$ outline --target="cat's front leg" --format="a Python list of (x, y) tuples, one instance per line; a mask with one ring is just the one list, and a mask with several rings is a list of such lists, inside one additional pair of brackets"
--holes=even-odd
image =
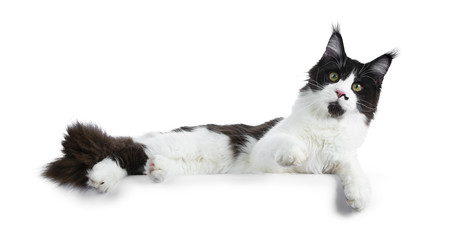
[(301, 166), (304, 161), (306, 161), (307, 157), (306, 149), (305, 145), (299, 138), (286, 134), (279, 134), (281, 135), (276, 135), (271, 138), (272, 146), (275, 149), (271, 151), (273, 152), (275, 161), (280, 165), (284, 167), (295, 166)]
[(355, 157), (350, 160), (339, 163), (335, 170), (335, 172), (341, 180), (343, 186), (346, 199), (348, 205), (354, 209), (360, 211), (364, 209), (367, 205), (370, 199), (370, 185), (368, 180), (366, 176), (360, 167), (358, 162)]
[(280, 165), (284, 167), (295, 166), (301, 166), (302, 164), (306, 159), (306, 155), (304, 150), (302, 149), (301, 144), (292, 142), (293, 143), (286, 143), (286, 145), (282, 146), (280, 146), (278, 150), (274, 151), (274, 158), (276, 162)]
[(270, 136), (267, 136), (260, 140), (255, 147), (255, 151), (252, 153), (254, 161), (259, 161), (262, 165), (270, 168), (272, 165), (276, 170), (276, 166), (280, 167), (301, 166), (304, 161), (306, 161), (307, 157), (305, 144), (298, 138), (287, 134), (275, 134)]

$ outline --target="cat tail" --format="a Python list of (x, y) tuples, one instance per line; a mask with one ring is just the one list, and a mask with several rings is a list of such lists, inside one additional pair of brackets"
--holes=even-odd
[(108, 157), (116, 162), (119, 166), (127, 171), (128, 175), (132, 175), (143, 174), (145, 164), (148, 158), (145, 152), (145, 147), (141, 144), (134, 142), (132, 138), (128, 137), (113, 137), (109, 135), (97, 126), (92, 124), (84, 124), (77, 122), (67, 128), (67, 132), (62, 143), (63, 148), (62, 150), (63, 156), (46, 165), (42, 175), (47, 178), (59, 184), (79, 188), (88, 188), (87, 183), (88, 179), (87, 175), (89, 170), (97, 163)]

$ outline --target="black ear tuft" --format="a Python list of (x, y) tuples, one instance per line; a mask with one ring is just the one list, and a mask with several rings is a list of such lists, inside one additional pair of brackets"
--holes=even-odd
[(386, 53), (386, 54), (391, 56), (392, 59), (396, 58), (399, 54), (399, 50), (396, 48)]
[(397, 56), (398, 56), (398, 50), (393, 50), (379, 57), (367, 64), (368, 66), (368, 72), (379, 87), (381, 87), (384, 77), (388, 70), (390, 66), (393, 59)]
[(332, 25), (333, 33), (340, 33), (340, 24), (338, 23), (335, 24), (337, 25)]
[(325, 53), (324, 53), (323, 57), (331, 57), (337, 59), (345, 59), (346, 56), (342, 37), (340, 33), (340, 27), (338, 24), (333, 26), (333, 31), (332, 36), (331, 36), (327, 45)]

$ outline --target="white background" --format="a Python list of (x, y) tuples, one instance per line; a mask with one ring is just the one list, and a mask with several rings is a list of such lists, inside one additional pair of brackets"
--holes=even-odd
[[(417, 1), (307, 1), (162, 1), (16, 1), (0, 2), (0, 79), (1, 213), (0, 239), (136, 239), (409, 239), (448, 239), (449, 191), (448, 119), (449, 63), (449, 14), (444, 2)], [(96, 123), (113, 135), (138, 135), (153, 130), (165, 131), (184, 125), (241, 123), (258, 124), (270, 119), (288, 114), (298, 91), (305, 83), (306, 73), (321, 57), (331, 33), (331, 24), (340, 22), (347, 54), (365, 63), (396, 47), (400, 48), (400, 55), (393, 63), (385, 79), (378, 112), (364, 146), (360, 150), (360, 160), (371, 181), (373, 192), (372, 204), (362, 213), (351, 212), (346, 206), (341, 188), (335, 177), (324, 175), (256, 175), (192, 176), (172, 178), (161, 184), (153, 184), (144, 176), (126, 178), (111, 194), (84, 193), (57, 187), (39, 176), (43, 166), (60, 155), (60, 143), (67, 125), (77, 120)]]

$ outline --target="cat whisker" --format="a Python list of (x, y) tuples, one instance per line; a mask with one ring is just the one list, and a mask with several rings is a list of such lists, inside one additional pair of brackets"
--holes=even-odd
[(366, 106), (371, 108), (375, 108), (375, 105), (374, 107), (373, 103), (367, 101), (362, 99), (358, 99), (358, 102), (365, 104)]
[(357, 103), (357, 105), (364, 107), (372, 111), (375, 111), (376, 109), (377, 108), (370, 107), (366, 105), (361, 103)]
[(363, 99), (358, 99), (358, 101), (369, 104), (370, 105), (371, 105), (373, 104)]
[(314, 82), (310, 82), (309, 84), (318, 88), (321, 90), (324, 89), (324, 86), (318, 83)]

